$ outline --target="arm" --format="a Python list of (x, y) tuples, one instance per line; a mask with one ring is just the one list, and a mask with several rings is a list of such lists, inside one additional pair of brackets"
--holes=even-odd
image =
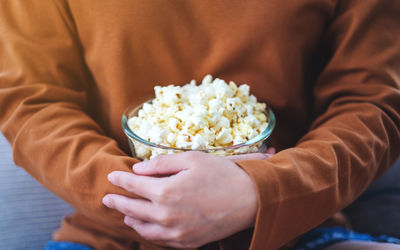
[[(370, 0), (366, 1), (342, 1), (323, 41), (324, 51), (329, 60), (314, 87), (314, 109), (317, 116), (309, 131), (295, 147), (280, 152), (269, 159), (249, 159), (236, 161), (249, 176), (245, 175), (231, 162), (206, 155), (187, 153), (165, 156), (134, 165), (135, 174), (119, 172), (114, 172), (109, 181), (131, 192), (139, 192), (150, 201), (127, 199), (123, 196), (111, 195), (105, 197), (104, 204), (127, 214), (126, 223), (148, 239), (160, 240), (170, 246), (183, 247), (196, 247), (210, 241), (221, 239), (251, 226), (255, 216), (256, 221), (250, 249), (275, 249), (292, 239), (316, 226), (353, 201), (371, 182), (391, 165), (399, 154), (400, 94), (399, 89), (400, 35), (394, 32), (400, 25), (400, 4), (395, 1)], [(222, 246), (237, 246), (245, 241), (234, 237), (222, 241)], [(255, 191), (252, 186), (249, 175), (257, 187)], [(257, 189), (258, 202), (253, 199)], [(256, 214), (254, 203), (258, 203), (258, 210)], [(151, 177), (159, 174), (164, 177), (160, 178)], [(237, 207), (241, 213), (233, 213)], [(182, 219), (178, 214), (188, 215)]]
[(251, 249), (275, 249), (291, 239), (315, 227), (334, 213), (351, 203), (372, 181), (389, 168), (399, 154), (400, 146), (400, 70), (400, 35), (397, 31), (400, 26), (400, 1), (387, 1), (371, 0), (369, 1), (339, 1), (337, 12), (324, 37), (323, 46), (329, 60), (315, 85), (315, 93), (314, 106), (317, 116), (309, 131), (298, 143), (295, 147), (280, 152), (268, 160), (249, 160), (237, 163), (252, 177), (257, 186), (259, 206)]
[(37, 1), (0, 1), (0, 127), (5, 136), (12, 144), (15, 162), (24, 168), (42, 184), (71, 204), (81, 213), (94, 221), (112, 228), (125, 228), (120, 215), (104, 207), (101, 203), (102, 196), (110, 192), (121, 192), (108, 183), (106, 175), (113, 170), (129, 170), (136, 160), (126, 156), (118, 147), (116, 142), (105, 135), (97, 123), (88, 115), (86, 93), (88, 84), (92, 81), (85, 65), (73, 22), (69, 14), (66, 2), (49, 0)]

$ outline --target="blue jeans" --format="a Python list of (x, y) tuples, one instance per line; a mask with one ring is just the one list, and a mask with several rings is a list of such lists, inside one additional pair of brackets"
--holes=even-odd
[(301, 237), (300, 239), (292, 249), (293, 250), (312, 250), (323, 249), (329, 246), (342, 241), (352, 240), (361, 241), (378, 242), (385, 243), (400, 244), (400, 239), (384, 235), (374, 236), (367, 234), (358, 233), (341, 227), (329, 227), (325, 228), (317, 228), (312, 230)]
[(65, 242), (49, 241), (45, 247), (44, 250), (93, 250), (95, 249), (88, 246), (76, 243), (69, 242)]

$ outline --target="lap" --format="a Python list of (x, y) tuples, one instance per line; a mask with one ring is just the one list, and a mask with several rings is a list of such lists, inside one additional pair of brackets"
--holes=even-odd
[(384, 234), (394, 237), (400, 238), (400, 215), (399, 211), (400, 203), (400, 158), (389, 171), (375, 182), (361, 197), (343, 211), (346, 216), (349, 220), (353, 230), (358, 232), (376, 235)]
[(400, 245), (396, 244), (386, 243), (373, 242), (359, 241), (343, 241), (345, 242), (341, 242), (337, 243), (325, 248), (325, 250), (400, 250)]

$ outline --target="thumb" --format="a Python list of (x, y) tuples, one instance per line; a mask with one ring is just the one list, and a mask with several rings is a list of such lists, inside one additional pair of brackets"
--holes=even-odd
[(178, 173), (181, 171), (186, 169), (185, 164), (177, 159), (176, 155), (161, 155), (154, 158), (153, 159), (140, 162), (133, 165), (133, 169), (134, 173), (138, 175), (155, 176), (159, 177), (173, 175)]

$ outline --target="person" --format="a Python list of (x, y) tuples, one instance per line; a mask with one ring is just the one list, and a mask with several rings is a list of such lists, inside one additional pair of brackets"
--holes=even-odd
[[(158, 1), (85, 1), (45, 0), (39, 1), (5, 0), (0, 2), (0, 117), (1, 131), (12, 145), (15, 161), (47, 188), (75, 207), (76, 213), (65, 218), (51, 245), (79, 244), (97, 249), (161, 249), (165, 247), (200, 247), (204, 249), (276, 249), (316, 227), (356, 199), (374, 180), (388, 169), (400, 154), (400, 53), (399, 49), (400, 39), (400, 2), (375, 0), (361, 1), (260, 1)], [(128, 106), (139, 104), (150, 97), (156, 84), (182, 83), (201, 78), (208, 73), (226, 80), (249, 84), (253, 93), (275, 111), (278, 122), (269, 142), (278, 152), (270, 158), (261, 156), (232, 159), (196, 152), (162, 156), (143, 163), (129, 156), (128, 144), (120, 126), (121, 115)]]

